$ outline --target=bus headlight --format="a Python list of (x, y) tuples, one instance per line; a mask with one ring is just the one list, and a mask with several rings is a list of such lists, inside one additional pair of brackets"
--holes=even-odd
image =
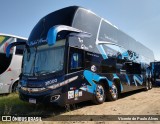
[(40, 92), (45, 90), (47, 88), (33, 88), (21, 87), (22, 90), (30, 92)]
[(59, 99), (60, 97), (60, 95), (53, 95), (55, 96), (51, 96), (50, 101), (51, 102), (53, 102)]

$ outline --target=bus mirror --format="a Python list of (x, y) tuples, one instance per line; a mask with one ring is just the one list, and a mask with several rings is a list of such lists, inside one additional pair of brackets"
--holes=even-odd
[(12, 43), (8, 45), (6, 49), (6, 57), (9, 57), (10, 53), (10, 49), (11, 49), (13, 43)]
[(74, 33), (75, 34), (71, 36), (87, 37), (91, 37), (91, 34), (86, 32), (84, 32), (80, 30), (69, 26), (63, 25), (55, 25), (57, 26), (53, 26), (53, 27), (49, 29), (47, 36), (47, 41), (49, 46), (54, 45), (56, 41), (57, 34), (62, 31), (66, 31), (70, 33)]
[(50, 45), (50, 46), (55, 44), (56, 41), (57, 31), (53, 26), (52, 28), (50, 28), (49, 32), (48, 30), (47, 39), (48, 45)]
[(26, 45), (26, 42), (15, 42), (10, 44), (9, 44), (6, 49), (6, 57), (9, 57), (10, 53), (10, 49), (15, 46), (22, 45)]

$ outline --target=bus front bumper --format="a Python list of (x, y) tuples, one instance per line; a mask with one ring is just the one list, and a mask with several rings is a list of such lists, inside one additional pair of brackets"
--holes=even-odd
[(39, 92), (30, 92), (26, 91), (21, 88), (19, 90), (19, 98), (24, 101), (35, 104), (44, 103), (42, 104), (50, 103), (55, 105), (64, 106), (65, 104), (65, 93), (63, 93), (61, 92), (61, 88), (52, 90), (47, 90)]

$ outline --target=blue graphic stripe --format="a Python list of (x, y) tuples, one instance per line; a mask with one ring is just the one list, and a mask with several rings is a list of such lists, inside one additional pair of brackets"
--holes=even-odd
[(140, 78), (137, 74), (133, 76), (133, 79), (136, 86), (137, 86), (137, 81), (141, 86), (143, 83), (143, 76), (141, 79), (141, 76)]
[(96, 85), (93, 81), (92, 76), (93, 78), (93, 73), (91, 71), (85, 70), (83, 74), (84, 74), (84, 76), (86, 79), (91, 85), (92, 86), (87, 85), (87, 91), (91, 93), (96, 93), (94, 92), (96, 89)]
[(94, 81), (98, 82), (102, 79), (104, 79), (109, 83), (107, 84), (111, 87), (113, 83), (113, 82), (109, 80), (105, 77), (100, 76), (95, 73), (92, 72), (88, 70), (85, 70), (83, 74), (84, 74), (84, 76), (88, 82), (89, 82), (91, 86), (87, 85), (87, 89), (86, 89), (82, 87), (81, 89), (86, 90), (91, 93), (95, 94), (96, 88), (97, 86), (95, 82)]
[(97, 45), (98, 50), (99, 50), (102, 55), (103, 59), (107, 59), (108, 57), (102, 45)]
[(118, 79), (120, 78), (116, 75), (118, 74), (113, 74), (113, 77)]
[[(94, 81), (98, 82), (102, 79), (105, 79), (109, 86), (110, 87), (112, 87), (113, 83), (113, 82), (109, 80), (105, 77), (103, 77), (99, 75), (97, 75), (97, 74), (92, 72), (88, 70), (85, 70), (83, 74), (84, 74), (84, 76), (86, 79), (90, 84), (89, 86), (88, 84), (86, 88), (82, 87), (81, 88), (81, 89), (91, 93), (95, 94), (96, 88), (97, 86), (95, 82)], [(119, 78), (117, 75), (118, 74), (113, 74), (114, 78), (120, 79)], [(122, 92), (123, 90), (123, 86), (120, 82), (120, 86)]]
[(120, 82), (121, 89), (121, 93), (123, 90), (123, 86)]
[(47, 41), (49, 46), (54, 45), (56, 41), (57, 33), (58, 32), (56, 28), (54, 27), (50, 28), (50, 30), (48, 32), (47, 37)]
[[(113, 78), (115, 79), (119, 79), (120, 78), (116, 75), (118, 74), (113, 74)], [(120, 83), (121, 91), (123, 91), (123, 86), (121, 82)]]
[(127, 80), (128, 85), (130, 86), (130, 81), (128, 75), (126, 74), (125, 76)]

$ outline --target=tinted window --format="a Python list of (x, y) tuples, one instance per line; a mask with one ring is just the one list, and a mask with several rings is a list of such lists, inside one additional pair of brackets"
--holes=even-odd
[(78, 8), (76, 7), (69, 7), (59, 10), (56, 11), (49, 14), (41, 19), (36, 25), (33, 29), (29, 37), (29, 41), (32, 41), (42, 39), (40, 38), (46, 39), (47, 34), (50, 28), (56, 25), (71, 25), (72, 21), (75, 11)]
[(82, 55), (79, 53), (72, 53), (71, 56), (71, 64), (70, 62), (71, 66), (70, 64), (71, 69), (78, 69), (82, 67)]
[(93, 35), (89, 38), (81, 38), (78, 40), (79, 39), (74, 39), (70, 38), (70, 45), (73, 46), (78, 46), (79, 48), (86, 49), (92, 52), (93, 50), (95, 53), (99, 53), (96, 48), (95, 44), (98, 30), (100, 22), (100, 17), (99, 17), (92, 13), (84, 9), (78, 9), (78, 10), (75, 15), (72, 25), (74, 27), (81, 30), (92, 34)]
[(116, 59), (114, 58), (110, 58), (103, 60), (101, 63), (101, 73), (116, 73)]
[(154, 66), (155, 71), (160, 72), (160, 63), (156, 62), (158, 63), (154, 63), (155, 67)]
[(125, 49), (130, 50), (136, 52), (136, 53), (148, 58), (149, 58), (149, 60), (145, 62), (149, 63), (150, 61), (154, 61), (154, 56), (152, 51), (148, 48), (128, 35), (122, 31), (118, 29), (114, 26), (107, 22), (103, 21), (102, 21), (101, 25), (98, 39), (101, 41), (107, 41), (112, 42), (124, 47)]
[(6, 57), (6, 54), (4, 53), (0, 53), (0, 74), (2, 74), (5, 70), (6, 72), (6, 70), (9, 66), (11, 62), (12, 58), (12, 54), (8, 57), (10, 58)]
[(126, 71), (128, 74), (141, 74), (141, 64), (132, 62), (127, 62), (125, 63)]
[(126, 72), (128, 74), (134, 74), (133, 67), (133, 63), (131, 62), (125, 62)]
[(70, 48), (69, 61), (69, 72), (79, 71), (79, 70), (83, 69), (84, 64), (83, 59), (84, 61), (83, 56), (83, 51), (79, 49), (74, 48)]
[(117, 59), (116, 67), (117, 73), (123, 74), (127, 73), (126, 72), (125, 60), (123, 59)]
[(77, 28), (81, 30), (92, 34), (92, 37), (89, 39), (86, 40), (95, 41), (96, 37), (97, 37), (97, 33), (99, 26), (100, 22), (100, 18), (96, 15), (95, 15), (92, 13), (84, 9), (80, 9), (76, 12), (72, 26)]
[(135, 74), (141, 74), (141, 64), (137, 63), (133, 63), (134, 73)]
[(117, 43), (117, 29), (108, 23), (104, 21), (102, 21), (101, 25), (98, 39), (100, 40), (98, 41), (108, 41)]
[[(16, 45), (16, 54), (21, 55), (23, 54), (24, 48), (26, 46), (22, 45), (18, 45), (17, 47)], [(20, 39), (17, 38), (17, 42), (26, 42), (26, 40)]]

